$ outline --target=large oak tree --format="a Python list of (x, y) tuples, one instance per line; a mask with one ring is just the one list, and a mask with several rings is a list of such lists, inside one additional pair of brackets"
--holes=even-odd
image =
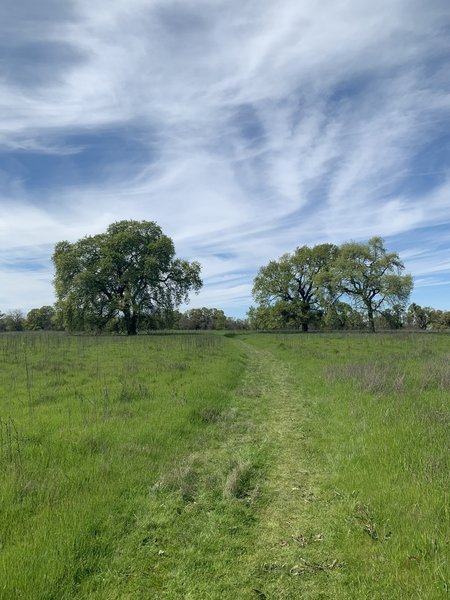
[(342, 244), (330, 270), (322, 279), (323, 283), (333, 290), (334, 297), (348, 297), (357, 309), (365, 313), (371, 331), (375, 331), (375, 315), (380, 313), (388, 307), (399, 306), (404, 307), (412, 291), (413, 283), (411, 275), (402, 275), (404, 265), (396, 252), (389, 252), (385, 249), (383, 239), (379, 237), (373, 237), (366, 243), (349, 242)]
[(277, 321), (284, 326), (300, 328), (304, 331), (308, 331), (308, 325), (320, 316), (322, 289), (320, 278), (329, 268), (337, 252), (337, 246), (330, 244), (321, 244), (313, 247), (303, 246), (298, 248), (291, 254), (285, 254), (278, 261), (272, 260), (265, 266), (261, 267), (254, 281), (253, 290), (253, 295), (259, 306), (257, 310), (250, 311), (250, 316), (254, 315), (261, 320), (266, 313), (269, 320)]
[(57, 299), (57, 309), (65, 327), (71, 329), (102, 329), (114, 319), (123, 319), (127, 335), (136, 335), (140, 321), (155, 314), (172, 311), (181, 303), (187, 301), (189, 292), (199, 290), (202, 286), (199, 263), (175, 258), (174, 243), (155, 222), (126, 220), (112, 223), (105, 233), (85, 237), (74, 243), (63, 241), (56, 244), (53, 259), (56, 271), (54, 280)]

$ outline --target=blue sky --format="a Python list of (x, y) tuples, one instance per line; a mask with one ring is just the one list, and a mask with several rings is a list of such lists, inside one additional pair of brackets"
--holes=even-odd
[(0, 15), (0, 310), (27, 309), (53, 303), (51, 256), (55, 242), (104, 231), (109, 223), (122, 219), (155, 220), (174, 240), (178, 255), (203, 264), (204, 288), (189, 306), (213, 306), (242, 317), (251, 303), (251, 283), (260, 266), (299, 245), (385, 237), (387, 249), (398, 251), (415, 281), (413, 302), (450, 310), (450, 7), (447, 0), (381, 0), (374, 2), (351, 0), (141, 0), (1, 0)]

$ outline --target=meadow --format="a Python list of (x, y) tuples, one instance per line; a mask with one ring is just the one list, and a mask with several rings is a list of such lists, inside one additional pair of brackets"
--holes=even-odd
[(208, 599), (442, 599), (450, 592), (450, 522), (449, 518), (450, 464), (450, 336), (443, 334), (165, 334), (133, 337), (71, 336), (63, 334), (30, 333), (0, 335), (0, 598), (5, 600)]

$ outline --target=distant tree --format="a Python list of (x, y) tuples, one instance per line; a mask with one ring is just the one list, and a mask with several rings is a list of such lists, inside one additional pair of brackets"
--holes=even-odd
[(438, 309), (429, 309), (430, 328), (434, 330), (441, 330), (450, 328), (450, 311), (446, 311)]
[(153, 312), (143, 317), (140, 322), (140, 329), (143, 331), (151, 331), (163, 329), (174, 329), (179, 318), (178, 311), (170, 308)]
[(367, 244), (352, 242), (341, 245), (331, 268), (322, 278), (322, 282), (332, 293), (336, 297), (348, 297), (354, 304), (357, 309), (364, 311), (367, 317), (370, 330), (375, 332), (375, 316), (385, 310), (396, 305), (404, 307), (412, 290), (413, 284), (411, 275), (402, 275), (404, 266), (396, 252), (386, 252), (382, 238), (374, 237)]
[(406, 315), (406, 323), (411, 326), (419, 328), (424, 330), (428, 328), (431, 323), (431, 317), (433, 312), (434, 312), (432, 308), (428, 307), (422, 307), (416, 303), (412, 303), (408, 308)]
[(402, 328), (405, 322), (405, 306), (400, 304), (396, 304), (392, 306), (381, 311), (380, 310), (379, 322), (381, 327), (384, 327), (390, 329), (398, 329)]
[(179, 325), (180, 321), (183, 317), (183, 313), (179, 310), (175, 308), (172, 312), (172, 320), (171, 327), (176, 330), (180, 329)]
[(210, 315), (211, 328), (215, 330), (221, 330), (225, 329), (227, 318), (223, 310), (222, 309), (212, 308)]
[(224, 311), (220, 309), (203, 307), (201, 308), (194, 308), (187, 311), (181, 315), (178, 321), (178, 326), (180, 329), (203, 330), (219, 330), (225, 328), (226, 318)]
[(23, 312), (19, 309), (12, 309), (2, 316), (0, 325), (0, 329), (4, 331), (23, 331), (25, 327), (25, 316)]
[(291, 254), (285, 254), (277, 261), (273, 260), (261, 268), (254, 281), (253, 290), (253, 296), (259, 306), (249, 313), (249, 320), (254, 323), (262, 320), (275, 326), (299, 328), (307, 332), (309, 324), (320, 319), (322, 312), (321, 301), (323, 284), (320, 278), (331, 267), (337, 252), (337, 247), (331, 244), (321, 244), (313, 247), (303, 246), (298, 248)]
[(135, 335), (140, 325), (150, 318), (172, 311), (180, 304), (187, 301), (189, 292), (199, 290), (202, 286), (199, 263), (175, 258), (174, 242), (163, 233), (160, 227), (154, 222), (129, 220), (112, 223), (105, 233), (86, 237), (74, 243), (63, 241), (56, 244), (53, 259), (56, 271), (54, 280), (57, 299), (57, 309), (66, 329), (94, 329), (101, 330), (114, 321), (123, 320), (127, 335)]
[(423, 307), (413, 302), (408, 308), (405, 319), (406, 324), (410, 326), (425, 330), (427, 329), (436, 330), (450, 329), (450, 311), (441, 310), (430, 307)]
[(267, 306), (261, 305), (257, 307), (251, 306), (248, 311), (247, 316), (248, 318), (249, 328), (253, 330), (271, 330), (282, 329), (286, 326), (283, 318), (278, 311), (278, 306)]
[(51, 306), (43, 306), (40, 308), (36, 308), (29, 311), (26, 317), (25, 324), (25, 329), (36, 330), (50, 330), (55, 328), (55, 309)]
[[(279, 301), (271, 305), (267, 305), (251, 306), (248, 311), (247, 318), (249, 328), (255, 330), (269, 330), (298, 329), (302, 327), (302, 323), (289, 312), (293, 307), (286, 306), (286, 303)], [(317, 310), (314, 315), (310, 315), (306, 330), (303, 326), (303, 331), (306, 331), (313, 323), (318, 324), (322, 314)]]
[(225, 329), (230, 330), (246, 330), (249, 328), (249, 324), (247, 319), (238, 318), (230, 317), (227, 316), (225, 322)]

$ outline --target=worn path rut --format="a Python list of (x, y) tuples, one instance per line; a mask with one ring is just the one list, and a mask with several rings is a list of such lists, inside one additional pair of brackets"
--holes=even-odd
[[(240, 342), (245, 344), (249, 365), (241, 394), (254, 398), (247, 409), (252, 411), (251, 420), (256, 428), (253, 432), (254, 441), (270, 449), (270, 465), (262, 487), (262, 505), (259, 509), (258, 525), (255, 532), (255, 542), (244, 561), (249, 573), (249, 585), (254, 598), (317, 598), (317, 579), (338, 566), (338, 560), (317, 559), (319, 546), (323, 546), (323, 537), (317, 515), (316, 505), (319, 501), (314, 461), (308, 448), (308, 416), (306, 408), (308, 400), (299, 383), (300, 374), (294, 373), (290, 366), (278, 358), (270, 351), (257, 348), (245, 342)], [(327, 593), (325, 580), (320, 598), (332, 598)]]

